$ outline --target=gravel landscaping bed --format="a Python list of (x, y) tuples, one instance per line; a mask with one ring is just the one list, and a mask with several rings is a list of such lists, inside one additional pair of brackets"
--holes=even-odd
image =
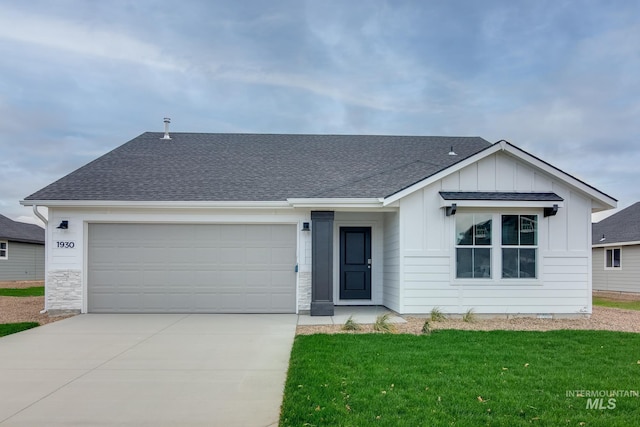
[[(447, 329), (477, 330), (481, 331), (498, 330), (545, 331), (563, 329), (575, 329), (604, 330), (640, 333), (640, 311), (594, 306), (591, 318), (566, 319), (511, 318), (479, 319), (473, 322), (465, 322), (460, 319), (449, 319), (439, 322), (429, 321), (432, 330)], [(373, 333), (373, 325), (362, 325), (362, 330), (355, 332), (342, 330), (342, 325), (320, 325), (316, 326), (297, 326), (297, 335), (306, 335), (318, 333)], [(408, 323), (395, 325), (397, 333), (420, 334), (426, 318), (403, 316)]]
[[(34, 297), (16, 297), (0, 296), (0, 324), (9, 323), (36, 322), (42, 325), (70, 317), (70, 315), (55, 316), (51, 316), (39, 313), (44, 307), (44, 297), (40, 296)], [(17, 288), (21, 289), (26, 288), (44, 286), (43, 281), (21, 281), (17, 282), (0, 282), (0, 288)]]

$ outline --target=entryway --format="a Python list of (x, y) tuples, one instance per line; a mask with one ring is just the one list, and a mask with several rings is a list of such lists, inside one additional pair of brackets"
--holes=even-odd
[(340, 227), (340, 277), (339, 300), (371, 300), (371, 271), (372, 263), (371, 240), (371, 227)]

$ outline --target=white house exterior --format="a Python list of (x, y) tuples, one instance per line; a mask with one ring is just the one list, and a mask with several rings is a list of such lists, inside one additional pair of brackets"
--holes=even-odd
[[(122, 198), (112, 200), (79, 194), (88, 186), (97, 186), (105, 173), (99, 162), (89, 165), (20, 202), (25, 205), (48, 207), (46, 305), (48, 311), (111, 312), (308, 312), (317, 315), (331, 314), (335, 305), (383, 305), (401, 314), (427, 313), (436, 306), (446, 313), (463, 313), (472, 308), (478, 314), (509, 315), (579, 315), (592, 313), (591, 213), (615, 207), (617, 200), (506, 142), (439, 140), (420, 141), (414, 136), (418, 153), (423, 141), (434, 153), (447, 149), (435, 166), (410, 161), (416, 154), (407, 151), (401, 166), (378, 171), (372, 159), (362, 173), (354, 165), (341, 187), (327, 182), (324, 192), (301, 194), (292, 189), (291, 196), (276, 200), (217, 200), (151, 200), (143, 194), (138, 200), (124, 189)], [(293, 175), (303, 188), (304, 167), (288, 173), (268, 168), (259, 172), (275, 185)], [(132, 141), (120, 153), (106, 155), (103, 163), (118, 172), (118, 166), (140, 142)], [(285, 150), (336, 150), (321, 143), (281, 149)], [(396, 140), (371, 146), (383, 153), (399, 145)], [(338, 138), (341, 146), (350, 143), (349, 136), (318, 138)], [(396, 182), (396, 174), (407, 173), (406, 181)], [(243, 187), (242, 179), (227, 185)], [(325, 161), (341, 162), (340, 155)]]

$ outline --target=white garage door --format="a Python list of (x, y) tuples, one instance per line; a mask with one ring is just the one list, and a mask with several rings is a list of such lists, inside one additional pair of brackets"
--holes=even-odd
[(88, 312), (100, 313), (295, 313), (295, 293), (296, 229), (294, 225), (226, 225), (164, 224), (90, 224), (88, 243)]

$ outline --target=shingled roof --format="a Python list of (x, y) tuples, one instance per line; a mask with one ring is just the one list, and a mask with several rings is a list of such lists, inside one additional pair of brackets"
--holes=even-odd
[[(171, 140), (162, 140), (163, 133), (147, 132), (26, 198), (32, 201), (75, 200), (108, 201), (283, 201), (289, 198), (377, 198), (389, 196), (491, 146), (490, 142), (478, 137), (331, 135), (172, 133)], [(457, 155), (448, 155), (452, 147)]]
[(7, 217), (0, 214), (0, 240), (4, 240), (28, 243), (45, 244), (45, 230), (37, 225), (23, 223), (14, 221)]
[[(599, 222), (592, 225), (592, 244), (599, 245), (614, 243), (635, 242), (640, 242), (640, 201), (610, 216)], [(604, 234), (604, 240), (601, 240)]]

